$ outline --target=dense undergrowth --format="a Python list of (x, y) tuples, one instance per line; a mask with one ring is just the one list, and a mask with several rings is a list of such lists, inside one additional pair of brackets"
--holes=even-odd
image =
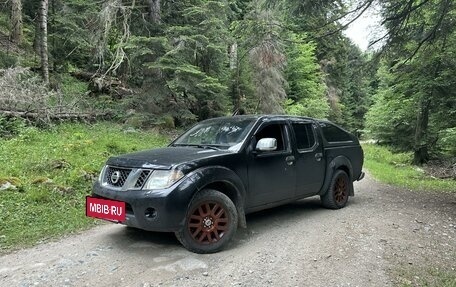
[(16, 247), (29, 246), (45, 239), (51, 238), (88, 227), (94, 224), (94, 220), (86, 219), (84, 205), (86, 195), (90, 194), (92, 185), (106, 159), (110, 156), (143, 149), (164, 146), (168, 141), (167, 137), (159, 134), (155, 131), (146, 131), (124, 130), (122, 126), (110, 123), (100, 123), (92, 125), (70, 123), (58, 125), (44, 130), (22, 126), (12, 126), (11, 130), (16, 131), (17, 135), (10, 135), (10, 139), (0, 138), (0, 186), (10, 186), (0, 191), (0, 252)]

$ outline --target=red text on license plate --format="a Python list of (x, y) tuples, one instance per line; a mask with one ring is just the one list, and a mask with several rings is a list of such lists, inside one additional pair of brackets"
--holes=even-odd
[(91, 217), (114, 221), (124, 222), (126, 218), (125, 206), (125, 202), (110, 200), (103, 199), (86, 196), (86, 216)]

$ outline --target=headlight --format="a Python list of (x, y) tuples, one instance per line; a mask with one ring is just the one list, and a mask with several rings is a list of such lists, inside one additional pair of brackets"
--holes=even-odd
[(105, 171), (105, 170), (107, 166), (105, 165), (102, 169), (99, 175), (98, 180), (101, 184), (103, 182), (103, 178)]
[(151, 174), (143, 188), (144, 189), (162, 189), (170, 187), (173, 184), (182, 178), (184, 175), (181, 171), (177, 170), (155, 170)]

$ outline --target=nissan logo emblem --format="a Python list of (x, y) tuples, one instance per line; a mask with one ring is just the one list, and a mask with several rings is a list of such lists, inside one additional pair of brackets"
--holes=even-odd
[(119, 182), (120, 178), (120, 171), (116, 171), (112, 173), (111, 177), (111, 181), (113, 184), (117, 184)]

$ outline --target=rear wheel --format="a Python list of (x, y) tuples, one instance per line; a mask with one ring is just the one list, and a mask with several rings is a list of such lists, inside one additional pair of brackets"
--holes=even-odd
[(181, 243), (190, 251), (198, 253), (213, 253), (219, 251), (225, 247), (235, 234), (238, 222), (238, 218), (235, 206), (228, 196), (215, 190), (206, 189), (200, 192), (195, 196), (190, 205), (185, 222), (184, 226), (180, 231), (176, 232), (176, 236)]
[(334, 209), (338, 209), (343, 208), (346, 204), (348, 200), (349, 195), (350, 181), (348, 176), (346, 172), (342, 170), (337, 170), (334, 174), (329, 187), (328, 191), (321, 197), (322, 205), (327, 208)]

